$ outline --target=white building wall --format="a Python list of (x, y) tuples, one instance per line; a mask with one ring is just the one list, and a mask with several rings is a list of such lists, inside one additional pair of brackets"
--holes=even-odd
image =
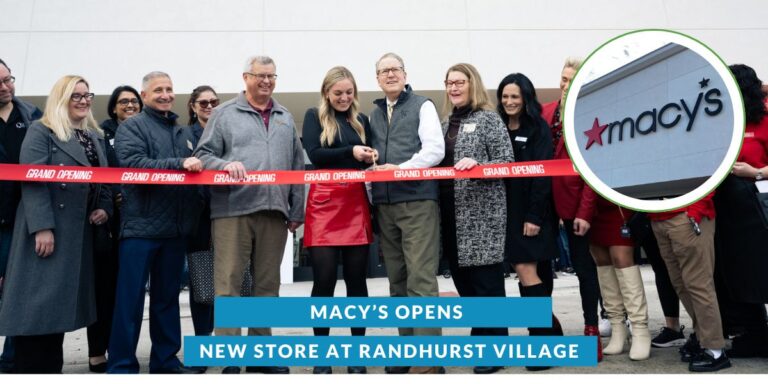
[(501, 0), (135, 0), (0, 0), (0, 57), (7, 61), (18, 78), (17, 95), (47, 95), (54, 81), (64, 74), (75, 73), (88, 77), (96, 94), (108, 94), (118, 84), (126, 83), (138, 86), (142, 75), (154, 69), (170, 72), (180, 93), (206, 82), (222, 93), (237, 92), (242, 88), (241, 69), (246, 56), (265, 53), (276, 59), (279, 77), (277, 92), (317, 92), (326, 69), (339, 64), (349, 67), (356, 75), (361, 91), (377, 91), (373, 67), (376, 59), (386, 51), (395, 51), (404, 57), (410, 81), (416, 89), (440, 89), (446, 67), (463, 60), (477, 65), (490, 89), (504, 76), (513, 71), (526, 73), (538, 88), (556, 88), (563, 58), (569, 55), (585, 56), (609, 38), (632, 29), (663, 28), (679, 30), (708, 44), (728, 63), (744, 62), (754, 67), (763, 78), (768, 78), (768, 61), (764, 54), (768, 33), (768, 2), (760, 0), (707, 1), (697, 0), (603, 0), (587, 1), (557, 0), (537, 1)]

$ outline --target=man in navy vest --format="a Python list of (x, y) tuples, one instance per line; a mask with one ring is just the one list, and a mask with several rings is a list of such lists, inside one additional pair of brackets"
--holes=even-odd
[[(438, 185), (435, 180), (421, 181), (373, 183), (372, 198), (380, 231), (379, 239), (390, 284), (390, 292), (392, 297), (434, 297), (439, 295), (436, 274), (439, 262), (439, 232)], [(426, 168), (438, 165), (444, 157), (444, 143), (440, 121), (434, 104), (427, 98), (413, 93), (411, 87), (406, 84), (406, 74), (402, 58), (393, 53), (386, 53), (376, 63), (377, 80), (386, 97), (373, 101), (376, 106), (370, 115), (373, 146), (378, 153), (379, 170)], [(386, 367), (386, 373), (444, 373), (443, 367)], [(442, 331), (438, 328), (399, 328), (400, 336), (438, 336)]]

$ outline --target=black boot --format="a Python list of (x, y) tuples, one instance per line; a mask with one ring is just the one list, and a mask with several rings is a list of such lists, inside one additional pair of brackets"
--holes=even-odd
[[(548, 297), (547, 290), (544, 284), (542, 283), (530, 286), (524, 286), (520, 283), (518, 283), (521, 297)], [(546, 336), (559, 334), (562, 335), (562, 329), (560, 326), (559, 322), (553, 315), (552, 327), (548, 328), (528, 328), (530, 336)], [(525, 368), (530, 371), (538, 371), (550, 369), (552, 367), (546, 366), (526, 366)]]

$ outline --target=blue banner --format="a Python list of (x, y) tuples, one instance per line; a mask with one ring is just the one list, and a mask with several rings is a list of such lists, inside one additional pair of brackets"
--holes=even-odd
[(518, 327), (551, 327), (551, 297), (528, 298), (506, 297), (381, 297), (358, 298), (260, 297), (216, 297), (214, 306), (216, 327), (228, 328), (245, 327)]
[(184, 341), (184, 364), (188, 366), (597, 366), (597, 337), (587, 336), (415, 336), (407, 337), (385, 336), (333, 336), (321, 337), (299, 336), (185, 336)]

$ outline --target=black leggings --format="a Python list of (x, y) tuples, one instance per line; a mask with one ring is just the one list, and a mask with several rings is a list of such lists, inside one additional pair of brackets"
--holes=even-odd
[(584, 319), (586, 325), (598, 326), (598, 301), (600, 297), (599, 285), (597, 277), (596, 266), (589, 250), (589, 236), (588, 232), (585, 236), (575, 236), (573, 229), (573, 220), (564, 220), (564, 227), (567, 234), (572, 264), (578, 279)]
[[(337, 257), (341, 254), (343, 266), (343, 276), (347, 290), (347, 297), (368, 297), (368, 293), (366, 281), (367, 275), (369, 246), (365, 245), (355, 246), (310, 247), (309, 251), (313, 270), (313, 285), (311, 297), (333, 297), (337, 280)], [(314, 335), (319, 336), (329, 336), (329, 328), (314, 328)], [(356, 336), (365, 336), (365, 328), (351, 328), (351, 335)]]

